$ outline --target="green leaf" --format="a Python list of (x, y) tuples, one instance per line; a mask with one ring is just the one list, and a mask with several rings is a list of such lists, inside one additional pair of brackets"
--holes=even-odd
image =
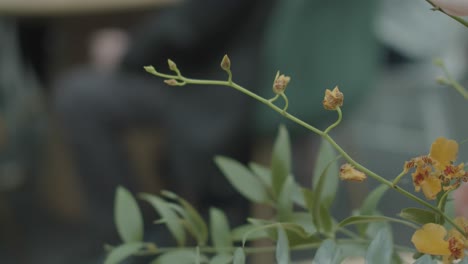
[(143, 221), (141, 213), (136, 201), (130, 192), (123, 187), (119, 186), (116, 191), (115, 206), (115, 221), (118, 233), (121, 238), (125, 243), (142, 241), (143, 237)]
[(226, 157), (219, 156), (215, 157), (215, 162), (220, 169), (234, 188), (238, 191), (245, 197), (251, 201), (258, 203), (264, 203), (270, 201), (269, 196), (266, 188), (258, 178), (250, 171), (244, 166), (238, 162), (232, 159)]
[(339, 177), (337, 176), (328, 176), (328, 170), (332, 167), (336, 165), (337, 156), (335, 159), (329, 161), (324, 168), (321, 174), (318, 178), (318, 182), (314, 187), (314, 192), (307, 191), (303, 194), (308, 196), (304, 199), (309, 200), (305, 202), (313, 204), (308, 204), (308, 208), (312, 213), (314, 223), (318, 230), (326, 232), (330, 231), (332, 221), (330, 213), (328, 211), (330, 205), (326, 201), (321, 199), (329, 199), (321, 195), (326, 191), (325, 186), (329, 181), (328, 177)]
[(263, 184), (269, 188), (272, 188), (272, 179), (271, 170), (268, 168), (259, 164), (252, 162), (248, 164), (252, 172), (260, 179)]
[[(234, 228), (231, 232), (231, 234), (232, 240), (237, 242), (242, 241), (246, 233), (252, 231), (252, 230), (257, 228), (257, 226), (252, 224), (247, 224)], [(252, 232), (247, 239), (248, 241), (253, 240), (255, 240), (269, 237), (267, 232), (263, 230), (259, 230), (258, 232)]]
[(162, 195), (168, 198), (173, 199), (176, 201), (185, 209), (184, 214), (185, 218), (190, 226), (195, 235), (195, 237), (199, 246), (202, 246), (206, 244), (208, 237), (208, 229), (207, 225), (201, 216), (193, 206), (184, 199), (172, 192), (166, 190), (162, 190)]
[(302, 241), (307, 240), (311, 241), (315, 241), (317, 239), (306, 232), (300, 225), (293, 223), (287, 222), (289, 223), (282, 223), (274, 222), (258, 219), (249, 218), (248, 221), (254, 224), (256, 227), (246, 232), (243, 237), (242, 241), (242, 245), (244, 245), (251, 235), (257, 232), (262, 231), (266, 232), (271, 239), (277, 240), (276, 229), (280, 226), (288, 232), (288, 237), (292, 234), (302, 239)]
[[(414, 263), (415, 264), (436, 264), (437, 262), (435, 260), (434, 261), (430, 255), (423, 255), (423, 256), (417, 259)], [(462, 263), (464, 262), (460, 262), (458, 263)], [(468, 264), (468, 262), (466, 263)]]
[(420, 227), (408, 221), (407, 221), (395, 218), (384, 216), (375, 215), (367, 216), (362, 216), (358, 215), (360, 216), (352, 216), (345, 219), (341, 221), (338, 225), (338, 227), (342, 227), (350, 225), (365, 223), (382, 222), (393, 222), (398, 223), (417, 229)]
[(290, 221), (293, 210), (293, 198), (292, 200), (294, 189), (295, 189), (295, 185), (294, 181), (292, 177), (288, 177), (283, 185), (283, 186), (278, 198), (277, 208), (278, 212), (278, 220), (282, 222)]
[(342, 259), (341, 252), (340, 248), (336, 245), (334, 241), (330, 239), (326, 239), (328, 240), (323, 241), (322, 245), (319, 248), (312, 262), (312, 264), (338, 264), (340, 263)]
[[(377, 211), (377, 206), (379, 202), (383, 196), (389, 188), (389, 187), (383, 184), (381, 184), (381, 185), (370, 192), (364, 201), (360, 209), (359, 210), (359, 214), (362, 215), (375, 215)], [(368, 226), (367, 224), (361, 224), (356, 227), (361, 235), (364, 235)]]
[(210, 208), (210, 225), (211, 237), (213, 244), (216, 249), (217, 253), (224, 253), (229, 252), (229, 248), (233, 247), (233, 244), (230, 233), (230, 229), (227, 218), (224, 213), (220, 210), (216, 208)]
[(234, 257), (229, 254), (217, 254), (219, 255), (215, 255), (210, 261), (209, 264), (228, 264), (232, 263)]
[(179, 246), (184, 246), (186, 239), (186, 235), (182, 224), (177, 214), (173, 211), (168, 203), (164, 200), (156, 196), (148, 194), (140, 194), (140, 198), (150, 203), (156, 210), (160, 215), (164, 223), (165, 223), (169, 230), (176, 240)]
[(359, 211), (361, 215), (369, 215), (373, 214), (376, 210), (379, 202), (385, 193), (389, 188), (387, 185), (381, 184), (380, 186), (376, 188), (371, 192), (368, 195), (364, 201)]
[(281, 192), (284, 183), (289, 175), (291, 171), (291, 152), (290, 141), (289, 136), (287, 130), (283, 124), (279, 128), (279, 132), (274, 144), (272, 156), (271, 168), (272, 174), (272, 184), (275, 196), (279, 196)]
[(292, 216), (292, 222), (302, 227), (309, 235), (313, 235), (317, 233), (317, 229), (316, 228), (313, 224), (312, 217), (310, 213), (302, 212), (294, 212)]
[(320, 223), (319, 227), (320, 226), (324, 233), (330, 233), (333, 228), (333, 220), (328, 208), (322, 204), (318, 207), (320, 208), (318, 216), (318, 220)]
[(384, 264), (391, 264), (392, 260), (393, 250), (392, 234), (387, 229), (383, 229), (378, 232), (376, 236), (371, 242), (368, 248), (366, 256), (366, 263), (371, 264), (375, 263)]
[(145, 244), (142, 242), (130, 242), (132, 243), (123, 244), (113, 249), (107, 256), (104, 262), (104, 264), (117, 264), (129, 257), (140, 250)]
[[(318, 199), (328, 207), (330, 207), (335, 197), (338, 190), (339, 176), (339, 170), (337, 162), (337, 156), (335, 151), (333, 147), (327, 141), (323, 140), (322, 141), (315, 164), (312, 182), (314, 187), (313, 191), (321, 190), (321, 193)], [(323, 183), (318, 183), (322, 179)]]
[(242, 248), (241, 249), (240, 247), (235, 250), (233, 258), (233, 264), (245, 264), (246, 262), (246, 257), (244, 252)]
[[(175, 250), (164, 253), (159, 256), (151, 262), (149, 263), (152, 264), (175, 264), (173, 263), (182, 264), (192, 264), (196, 263), (197, 255), (196, 251), (194, 250), (182, 249), (178, 250)], [(205, 261), (206, 261), (206, 257), (202, 255), (203, 256), (199, 256)]]
[(276, 245), (276, 259), (277, 263), (286, 264), (290, 263), (290, 259), (289, 252), (290, 252), (288, 238), (285, 231), (282, 227), (283, 226), (279, 226), (277, 229), (278, 233), (278, 237)]
[(404, 219), (423, 225), (427, 223), (435, 223), (436, 221), (436, 214), (435, 212), (419, 208), (405, 208), (400, 212), (399, 216)]

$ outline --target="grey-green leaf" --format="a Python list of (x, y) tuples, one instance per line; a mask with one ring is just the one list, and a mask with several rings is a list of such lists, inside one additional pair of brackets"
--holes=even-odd
[(185, 217), (191, 229), (194, 233), (197, 240), (199, 246), (205, 245), (207, 241), (208, 237), (208, 229), (207, 225), (204, 220), (201, 216), (199, 212), (187, 201), (176, 194), (167, 190), (163, 190), (162, 193), (165, 197), (176, 200), (182, 206), (185, 211), (183, 211)]
[(293, 193), (295, 189), (296, 191), (295, 185), (296, 185), (292, 177), (287, 177), (287, 178), (285, 182), (279, 195), (277, 204), (278, 216), (279, 221), (283, 222), (288, 221), (292, 218), (291, 217), (293, 210)]
[(279, 195), (282, 189), (284, 183), (291, 171), (291, 151), (289, 135), (287, 130), (284, 125), (281, 125), (276, 139), (274, 145), (273, 149), (271, 166), (272, 176), (272, 182), (273, 188), (275, 195)]
[(371, 192), (368, 195), (364, 201), (359, 211), (361, 215), (372, 215), (376, 210), (379, 202), (385, 193), (389, 188), (387, 185), (381, 184), (380, 186), (376, 188)]
[[(438, 263), (436, 261), (432, 259), (430, 255), (423, 255), (423, 256), (417, 259), (414, 263), (415, 264), (434, 264)], [(468, 264), (468, 262), (466, 263), (464, 264)], [(464, 262), (459, 262), (462, 263)]]
[(437, 214), (432, 211), (427, 210), (419, 208), (405, 208), (400, 212), (399, 216), (404, 219), (423, 225), (427, 223), (435, 223), (436, 221), (436, 215)]
[(217, 254), (219, 255), (215, 255), (210, 261), (209, 264), (228, 264), (232, 263), (234, 257), (229, 254)]
[(135, 253), (144, 246), (144, 242), (130, 242), (132, 243), (123, 244), (113, 249), (107, 256), (104, 262), (104, 264), (117, 264), (129, 257)]
[(366, 264), (372, 264), (376, 263), (383, 264), (391, 264), (392, 262), (393, 248), (392, 235), (389, 231), (389, 229), (381, 229), (377, 234), (370, 244), (367, 251), (366, 258)]
[(221, 170), (228, 180), (233, 186), (238, 191), (245, 197), (253, 202), (262, 203), (269, 201), (268, 193), (266, 188), (254, 174), (244, 166), (238, 162), (232, 159), (226, 157), (218, 156), (215, 158), (215, 162)]
[(233, 247), (233, 242), (231, 237), (229, 224), (226, 215), (220, 210), (216, 208), (210, 208), (210, 225), (211, 237), (213, 244), (216, 249), (218, 253), (224, 253), (229, 252), (229, 248)]
[[(322, 177), (325, 177), (325, 181), (322, 185), (321, 189), (321, 193), (319, 199), (323, 203), (328, 207), (330, 207), (336, 195), (338, 189), (339, 177), (339, 171), (338, 164), (336, 160), (337, 155), (336, 152), (329, 142), (322, 140), (322, 141), (315, 164), (312, 182), (313, 182), (314, 190), (316, 192), (319, 181)], [(325, 174), (322, 175), (325, 170), (327, 170)]]
[(235, 250), (233, 258), (233, 264), (245, 264), (246, 262), (246, 257), (244, 252), (242, 248), (241, 249), (240, 247)]
[(276, 259), (277, 263), (283, 264), (287, 264), (290, 262), (290, 258), (289, 253), (290, 252), (289, 248), (289, 244), (286, 232), (285, 231), (282, 227), (283, 226), (278, 226), (277, 231), (278, 229), (278, 239), (276, 245)]
[[(170, 251), (159, 256), (151, 262), (149, 263), (152, 264), (176, 264), (174, 263), (181, 264), (195, 264), (197, 258), (197, 254), (195, 250), (179, 249), (181, 250), (176, 250)], [(200, 256), (205, 260), (206, 260), (206, 256)]]
[(340, 248), (336, 245), (334, 241), (330, 239), (326, 239), (328, 240), (323, 241), (322, 245), (319, 248), (312, 262), (312, 264), (338, 264), (340, 263), (342, 259), (341, 252)]
[(120, 237), (125, 243), (142, 241), (143, 237), (143, 221), (141, 213), (136, 201), (130, 192), (123, 187), (119, 186), (116, 191), (115, 206), (115, 221), (118, 233)]
[(356, 216), (352, 216), (345, 219), (341, 221), (338, 225), (338, 227), (343, 227), (348, 225), (352, 225), (365, 223), (384, 222), (390, 222), (399, 223), (408, 226), (412, 228), (416, 229), (420, 228), (418, 226), (410, 222), (396, 218), (389, 217), (385, 216), (375, 215), (366, 216), (362, 215), (363, 216), (360, 215)]
[(156, 196), (148, 194), (141, 194), (140, 197), (144, 200), (150, 203), (158, 212), (171, 233), (177, 241), (178, 245), (183, 246), (186, 240), (186, 234), (183, 226), (177, 214), (173, 211), (168, 203), (164, 200)]

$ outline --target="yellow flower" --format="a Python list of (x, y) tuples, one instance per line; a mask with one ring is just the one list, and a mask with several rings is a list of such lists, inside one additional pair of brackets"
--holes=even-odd
[[(418, 251), (422, 253), (434, 255), (443, 256), (443, 263), (452, 263), (453, 260), (464, 258), (464, 249), (465, 251), (467, 240), (463, 235), (455, 229), (451, 229), (447, 236), (447, 230), (443, 226), (433, 223), (428, 223), (414, 233), (411, 239), (412, 242)], [(468, 220), (461, 217), (455, 218), (455, 223), (464, 230), (468, 230)]]
[(362, 172), (358, 170), (355, 169), (351, 164), (347, 163), (345, 164), (343, 164), (340, 168), (340, 177), (342, 180), (357, 181), (361, 182), (366, 179), (366, 175)]
[(456, 141), (447, 139), (442, 137), (440, 137), (435, 140), (431, 146), (430, 153), (427, 155), (414, 158), (404, 164), (403, 172), (408, 173), (410, 169), (415, 168), (415, 172), (412, 174), (413, 182), (416, 191), (422, 190), (426, 198), (431, 200), (435, 199), (437, 195), (442, 189), (446, 191), (456, 189), (460, 184), (462, 180), (467, 182), (468, 178), (468, 173), (464, 171), (464, 164), (454, 165), (458, 152), (458, 144)]
[(456, 159), (458, 152), (458, 144), (456, 141), (447, 139), (442, 137), (438, 137), (432, 144), (429, 156), (436, 161), (434, 165), (436, 169), (440, 171), (444, 171), (447, 166), (451, 166)]
[(415, 191), (420, 192), (421, 188), (426, 198), (430, 200), (434, 200), (439, 192), (442, 190), (441, 181), (438, 177), (433, 176), (431, 173), (431, 169), (428, 165), (416, 166), (416, 172), (412, 173), (413, 183), (415, 187)]
[(447, 233), (446, 229), (442, 226), (437, 224), (431, 223), (423, 225), (421, 229), (417, 230), (412, 236), (411, 241), (419, 252), (427, 254), (436, 255), (446, 256), (451, 254), (448, 241), (445, 240)]
[(325, 95), (323, 102), (323, 105), (326, 110), (335, 110), (343, 105), (344, 95), (340, 91), (337, 85), (331, 92), (328, 88), (327, 90), (326, 88)]

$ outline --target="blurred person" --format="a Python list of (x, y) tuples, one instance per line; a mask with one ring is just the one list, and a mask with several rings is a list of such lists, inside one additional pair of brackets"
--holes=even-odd
[(209, 0), (191, 0), (172, 8), (165, 9), (142, 22), (130, 36), (119, 30), (104, 30), (96, 33), (92, 39), (90, 46), (92, 64), (72, 71), (61, 77), (55, 84), (55, 111), (75, 159), (87, 202), (86, 222), (91, 228), (95, 241), (86, 246), (100, 250), (103, 243), (112, 241), (112, 234), (116, 234), (113, 225), (113, 200), (116, 187), (121, 184), (135, 193), (139, 190), (122, 141), (123, 133), (130, 128), (139, 127), (161, 128), (165, 133), (165, 150), (166, 170), (161, 173), (167, 189), (173, 190), (203, 211), (210, 205), (225, 209), (233, 222), (238, 223), (245, 218), (247, 209), (245, 200), (240, 200), (213, 163), (213, 157), (218, 154), (230, 156), (246, 162), (250, 151), (250, 121), (249, 117), (252, 101), (244, 95), (226, 87), (169, 87), (160, 79), (146, 73), (142, 66), (153, 65), (159, 70), (169, 72), (166, 59), (171, 58), (185, 76), (213, 79), (226, 79), (226, 74), (218, 67), (223, 56), (228, 53), (235, 66), (232, 71), (238, 82), (249, 87), (257, 87), (258, 57), (262, 34), (267, 15), (273, 2), (260, 0), (256, 1), (244, 0), (227, 1)]

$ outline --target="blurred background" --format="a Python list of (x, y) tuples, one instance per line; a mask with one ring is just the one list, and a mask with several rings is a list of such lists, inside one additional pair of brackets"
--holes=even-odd
[[(273, 97), (271, 86), (277, 70), (293, 78), (287, 90), (291, 113), (322, 129), (335, 120), (334, 113), (322, 110), (321, 101), (325, 90), (338, 85), (345, 95), (344, 122), (332, 132), (337, 141), (356, 160), (390, 179), (400, 173), (405, 160), (427, 153), (435, 138), (443, 136), (460, 141), (467, 139), (466, 102), (454, 89), (438, 85), (434, 79), (443, 72), (431, 62), (436, 57), (442, 59), (453, 76), (462, 83), (466, 83), (468, 37), (466, 29), (441, 13), (432, 11), (425, 1), (389, 0), (352, 2), (341, 0), (316, 1), (256, 0), (80, 0), (0, 0), (0, 264), (87, 264), (102, 263), (105, 243), (114, 244), (118, 241), (112, 218), (114, 190), (120, 184), (134, 192), (158, 193), (161, 189), (169, 189), (181, 194), (203, 212), (211, 205), (223, 208), (228, 214), (232, 225), (242, 223), (247, 215), (268, 215), (261, 208), (253, 207), (235, 193), (213, 164), (212, 157), (219, 154), (230, 156), (244, 162), (252, 160), (268, 165), (272, 143), (280, 123), (285, 123), (292, 136), (295, 177), (304, 185), (309, 185), (319, 139), (244, 95), (224, 87), (195, 86), (171, 87), (142, 71), (144, 65), (153, 65), (162, 72), (167, 70), (167, 58), (174, 60), (184, 75), (197, 78), (227, 78), (218, 65), (225, 53), (231, 58), (234, 81), (265, 97)], [(341, 184), (336, 205), (332, 213), (339, 219), (345, 218), (377, 183), (369, 179), (365, 184)], [(379, 205), (385, 215), (395, 216), (403, 206), (416, 206), (405, 198), (389, 191)], [(172, 242), (162, 229), (148, 225), (144, 238), (163, 244)], [(409, 231), (395, 225), (396, 242), (409, 246)], [(141, 204), (147, 223), (157, 216), (148, 206)], [(461, 143), (459, 158), (468, 157), (468, 147)], [(413, 189), (409, 175), (402, 180), (402, 186)], [(134, 260), (130, 263), (147, 263), (147, 260)]]

